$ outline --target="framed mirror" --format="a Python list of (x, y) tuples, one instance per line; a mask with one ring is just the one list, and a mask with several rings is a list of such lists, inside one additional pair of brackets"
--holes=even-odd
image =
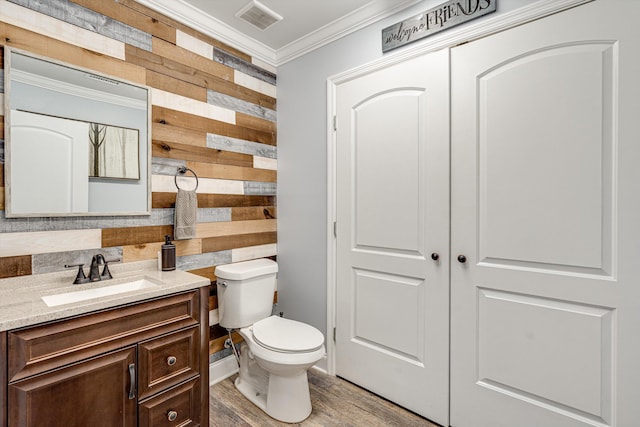
[(5, 47), (5, 217), (149, 215), (151, 208), (150, 171), (151, 155), (150, 91), (145, 87), (74, 66)]

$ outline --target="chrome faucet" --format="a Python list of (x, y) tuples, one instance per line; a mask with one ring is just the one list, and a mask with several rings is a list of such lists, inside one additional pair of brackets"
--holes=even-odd
[[(90, 267), (89, 277), (86, 277), (83, 268), (84, 264), (77, 264), (69, 265), (65, 264), (65, 268), (78, 267), (78, 272), (73, 284), (82, 284), (90, 282), (112, 279), (112, 276), (107, 265), (111, 262), (119, 262), (121, 259), (117, 259), (108, 261), (105, 259), (103, 254), (97, 254), (93, 256)], [(99, 268), (100, 264), (104, 266), (102, 272), (100, 272)]]

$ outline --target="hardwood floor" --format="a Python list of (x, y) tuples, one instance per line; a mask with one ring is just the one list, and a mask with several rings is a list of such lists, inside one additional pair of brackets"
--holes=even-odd
[(310, 392), (313, 410), (310, 416), (300, 424), (290, 424), (279, 422), (271, 418), (238, 392), (233, 383), (237, 375), (228, 378), (210, 388), (210, 427), (238, 426), (243, 427), (297, 426), (312, 427), (319, 426), (372, 427), (394, 426), (411, 427), (440, 427), (425, 419), (342, 379), (326, 375), (310, 369), (309, 376)]

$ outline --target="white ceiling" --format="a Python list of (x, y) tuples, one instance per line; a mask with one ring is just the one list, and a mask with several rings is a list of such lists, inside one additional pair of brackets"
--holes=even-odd
[(273, 66), (278, 66), (305, 53), (419, 2), (420, 0), (257, 0), (263, 5), (280, 15), (283, 19), (262, 31), (234, 15), (251, 0), (137, 0), (143, 4), (247, 53)]

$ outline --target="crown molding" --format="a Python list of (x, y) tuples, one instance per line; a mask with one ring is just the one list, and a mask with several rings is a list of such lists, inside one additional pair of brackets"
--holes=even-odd
[(277, 50), (241, 33), (225, 23), (205, 14), (200, 10), (182, 0), (136, 0), (141, 4), (178, 21), (202, 33), (212, 37), (237, 49), (271, 66), (276, 67), (325, 45), (418, 3), (423, 0), (406, 0), (391, 8), (383, 2), (373, 1), (362, 7), (324, 26)]
[(332, 22), (277, 50), (276, 55), (278, 66), (283, 64), (332, 42), (348, 35), (376, 22), (393, 15), (416, 4), (423, 0), (406, 0), (392, 7), (388, 7), (378, 2), (372, 2)]

